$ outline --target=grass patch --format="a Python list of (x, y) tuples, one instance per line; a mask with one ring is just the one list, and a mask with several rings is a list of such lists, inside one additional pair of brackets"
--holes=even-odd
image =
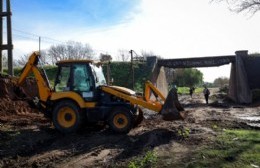
[(153, 152), (155, 151), (148, 151), (145, 155), (144, 157), (136, 158), (128, 164), (128, 168), (138, 168), (155, 167), (155, 165), (157, 162), (157, 157), (155, 153)]
[[(178, 94), (189, 94), (189, 89), (191, 88), (187, 87), (178, 87)], [(202, 93), (203, 92), (203, 88), (202, 88), (198, 87), (200, 88), (195, 88), (195, 92), (193, 93)]]
[(251, 168), (255, 166), (260, 166), (260, 132), (257, 130), (225, 130), (223, 134), (217, 137), (217, 139), (213, 146), (207, 147), (203, 149), (195, 154), (195, 161), (188, 163), (187, 167), (192, 168), (210, 167), (221, 168), (225, 167), (226, 168), (231, 168), (235, 167), (242, 168)]

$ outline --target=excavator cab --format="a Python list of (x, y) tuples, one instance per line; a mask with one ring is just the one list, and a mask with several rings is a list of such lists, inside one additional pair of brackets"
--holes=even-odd
[(76, 92), (79, 94), (83, 97), (85, 101), (94, 101), (96, 88), (101, 85), (106, 85), (106, 81), (101, 68), (100, 64), (96, 64), (92, 61), (85, 60), (87, 61), (69, 60), (71, 61), (61, 61), (57, 63), (58, 68), (58, 72), (56, 78), (54, 86), (54, 91), (57, 92), (66, 92), (71, 91)]

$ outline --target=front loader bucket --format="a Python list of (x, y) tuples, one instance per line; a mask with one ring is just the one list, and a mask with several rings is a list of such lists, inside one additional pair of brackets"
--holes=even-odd
[(161, 111), (161, 114), (163, 118), (163, 120), (169, 121), (176, 120), (184, 119), (185, 117), (184, 110), (181, 104), (179, 103), (177, 94), (177, 90), (174, 88), (169, 91), (169, 92), (166, 99)]

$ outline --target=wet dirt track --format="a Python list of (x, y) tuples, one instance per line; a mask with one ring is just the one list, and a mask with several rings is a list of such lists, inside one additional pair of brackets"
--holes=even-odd
[[(195, 94), (192, 99), (186, 95), (180, 95), (179, 99), (187, 112), (187, 118), (183, 121), (163, 121), (159, 115), (150, 111), (144, 110), (145, 114), (145, 119), (139, 126), (133, 129), (126, 135), (113, 134), (107, 127), (101, 130), (91, 127), (86, 127), (77, 133), (66, 135), (61, 134), (53, 128), (52, 123), (48, 120), (40, 113), (30, 108), (26, 101), (18, 100), (13, 100), (7, 96), (1, 96), (1, 107), (8, 106), (5, 110), (1, 108), (0, 127), (0, 167), (127, 167), (128, 162), (136, 156), (140, 156), (144, 155), (146, 151), (152, 149), (166, 162), (178, 162), (189, 156), (192, 150), (198, 148), (204, 144), (210, 144), (216, 135), (212, 126), (216, 125), (220, 128), (247, 128), (258, 129), (252, 123), (259, 124), (259, 120), (248, 120), (242, 117), (260, 117), (260, 106), (250, 107), (212, 102), (208, 106), (204, 104), (201, 94)], [(185, 138), (179, 134), (189, 128), (189, 138)]]

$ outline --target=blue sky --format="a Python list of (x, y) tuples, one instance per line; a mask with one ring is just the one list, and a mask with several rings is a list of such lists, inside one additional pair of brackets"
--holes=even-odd
[[(13, 16), (12, 15), (13, 27), (14, 58), (18, 58), (22, 55), (38, 49), (38, 36), (42, 37), (41, 49), (47, 49), (52, 45), (54, 45), (71, 40), (89, 44), (95, 50), (97, 55), (104, 53), (111, 54), (115, 61), (118, 57), (118, 50), (123, 49), (128, 51), (132, 49), (139, 53), (144, 50), (159, 55), (164, 58), (180, 58), (210, 56), (231, 55), (238, 50), (249, 50), (249, 53), (260, 52), (260, 12), (256, 13), (253, 17), (243, 14), (231, 13), (225, 3), (209, 3), (210, 0), (121, 0), (11, 0)], [(230, 71), (230, 65), (213, 68), (200, 68), (206, 81), (213, 81), (216, 77), (225, 76), (229, 77)]]
[(125, 21), (127, 14), (131, 11), (133, 11), (140, 1), (136, 0), (12, 0), (13, 20), (14, 28), (26, 30), (30, 27), (41, 24), (45, 28), (45, 24), (49, 25), (53, 24), (55, 26), (70, 28), (79, 27), (97, 27), (113, 25), (119, 22)]

